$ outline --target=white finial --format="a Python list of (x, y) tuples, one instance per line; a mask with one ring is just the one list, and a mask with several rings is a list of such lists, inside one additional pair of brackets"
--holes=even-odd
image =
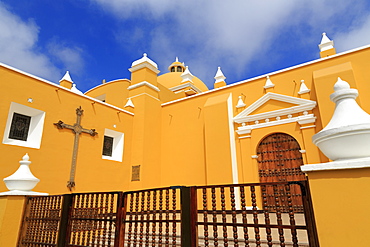
[(72, 86), (71, 91), (78, 94), (83, 94), (79, 89), (78, 90), (75, 83), (73, 83)]
[(192, 80), (194, 77), (191, 73), (188, 67), (187, 65), (185, 70), (181, 75), (182, 79), (183, 78), (182, 82), (186, 82), (188, 81), (192, 82)]
[(236, 108), (241, 108), (246, 106), (246, 105), (243, 100), (242, 97), (243, 96), (239, 96), (238, 102), (236, 106)]
[(6, 187), (11, 191), (0, 193), (0, 195), (47, 195), (47, 193), (40, 193), (31, 191), (37, 184), (40, 180), (34, 176), (30, 170), (29, 166), (31, 163), (31, 161), (29, 161), (29, 157), (27, 153), (23, 156), (21, 161), (19, 161), (20, 165), (16, 172), (11, 175), (10, 176), (3, 179), (4, 183), (5, 181)]
[(65, 74), (59, 82), (64, 81), (65, 80), (73, 83), (73, 79), (72, 81), (70, 74), (69, 75), (69, 71), (65, 71), (67, 72)]
[[(142, 58), (139, 59), (133, 62), (131, 66), (131, 69), (128, 69), (132, 72), (133, 67), (135, 67), (142, 64), (145, 66), (145, 65), (149, 65), (149, 67), (153, 66), (153, 68), (156, 72), (158, 68), (157, 64), (148, 57), (147, 58), (147, 53), (144, 53)], [(138, 67), (137, 69), (139, 69)], [(158, 72), (159, 74), (159, 71)]]
[(275, 84), (273, 84), (269, 76), (268, 77), (267, 75), (266, 80), (264, 87), (266, 89), (271, 88), (275, 86)]
[(298, 94), (302, 94), (310, 92), (310, 89), (308, 89), (304, 81), (305, 80), (301, 80), (300, 90), (299, 90)]
[(175, 62), (179, 62), (178, 57), (176, 57)]
[(321, 52), (334, 48), (334, 42), (328, 38), (325, 32), (322, 35), (321, 43), (317, 46), (319, 46)]
[(324, 44), (325, 43), (330, 42), (330, 40), (327, 36), (325, 32), (323, 33), (322, 34), (322, 39), (320, 44)]
[(134, 108), (135, 107), (130, 97), (124, 107), (130, 107)]
[(344, 81), (339, 77), (338, 76), (337, 81), (334, 86), (334, 91), (336, 92), (340, 90), (346, 89), (350, 89), (350, 84), (349, 86), (348, 82)]
[(23, 161), (29, 161), (29, 156), (27, 152), (22, 158)]
[(221, 70), (221, 67), (218, 67), (218, 69), (214, 78), (215, 79), (215, 83), (221, 82), (225, 81), (226, 78)]
[(348, 159), (370, 157), (370, 115), (367, 113), (357, 104), (356, 99), (358, 95), (358, 90), (350, 88), (349, 84), (338, 77), (334, 87), (335, 92), (330, 95), (330, 99), (336, 104), (333, 115), (329, 123), (318, 133), (312, 137), (313, 143), (318, 146), (323, 153), (331, 160)]

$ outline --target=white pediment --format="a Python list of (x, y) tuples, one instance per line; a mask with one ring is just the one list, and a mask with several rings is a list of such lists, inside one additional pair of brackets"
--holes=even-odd
[[(316, 105), (315, 101), (295, 97), (279, 94), (269, 92), (260, 98), (232, 119), (236, 123), (244, 125), (239, 127), (237, 132), (240, 134), (245, 133), (249, 133), (252, 129), (265, 127), (292, 122), (298, 122), (301, 124), (315, 122), (316, 117), (312, 114), (308, 114), (308, 111), (312, 110)], [(300, 112), (300, 116), (292, 117), (292, 115)], [(274, 107), (269, 107), (269, 105), (274, 105)], [(280, 107), (275, 106), (280, 104)]]

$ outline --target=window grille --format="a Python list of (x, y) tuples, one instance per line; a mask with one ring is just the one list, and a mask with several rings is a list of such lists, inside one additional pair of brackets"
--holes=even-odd
[(13, 112), (13, 116), (11, 126), (8, 139), (14, 139), (18, 140), (27, 141), (28, 134), (31, 120), (31, 118), (32, 117)]
[(113, 149), (113, 142), (114, 138), (109, 136), (104, 136), (103, 150), (103, 154), (104, 156), (108, 156), (112, 157)]

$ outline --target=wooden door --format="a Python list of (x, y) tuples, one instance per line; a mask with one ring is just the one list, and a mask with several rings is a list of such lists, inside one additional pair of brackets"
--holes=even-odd
[[(260, 143), (257, 149), (260, 183), (273, 182), (299, 181), (306, 180), (305, 174), (300, 170), (300, 166), (303, 165), (302, 155), (300, 152), (300, 147), (297, 141), (290, 135), (282, 133), (274, 133), (264, 138)], [(301, 193), (299, 185), (291, 185), (291, 191), (293, 207), (295, 212), (303, 212)], [(267, 193), (268, 209), (272, 211), (276, 211), (276, 196), (273, 188), (268, 186)], [(279, 204), (284, 211), (288, 210), (288, 204), (285, 189), (279, 189)]]

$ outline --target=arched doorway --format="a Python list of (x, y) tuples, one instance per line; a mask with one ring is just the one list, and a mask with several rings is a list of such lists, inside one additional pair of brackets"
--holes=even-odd
[[(306, 179), (305, 174), (300, 170), (300, 166), (303, 165), (302, 155), (300, 152), (300, 147), (296, 139), (289, 135), (284, 133), (275, 133), (270, 135), (269, 135), (262, 140), (257, 148), (259, 176), (261, 183), (272, 182), (301, 181)], [(291, 189), (291, 193), (295, 212), (303, 212), (303, 207), (301, 197), (301, 193), (299, 185), (293, 185)], [(267, 198), (268, 204), (267, 206), (269, 210), (274, 211), (276, 203), (273, 188), (267, 188)], [(283, 208), (283, 210), (287, 210), (287, 199), (285, 193), (283, 192), (279, 194), (280, 200), (280, 204)]]

